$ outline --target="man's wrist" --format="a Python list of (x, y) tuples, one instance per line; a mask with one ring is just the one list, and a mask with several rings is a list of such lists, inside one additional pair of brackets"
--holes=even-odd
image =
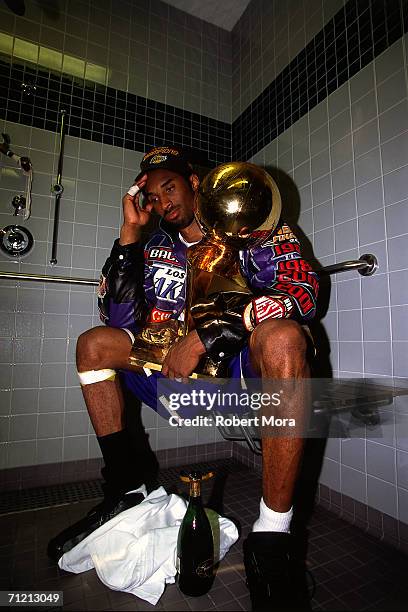
[(140, 241), (141, 235), (141, 228), (139, 225), (131, 224), (123, 224), (121, 228), (120, 233), (119, 244), (123, 246), (129, 244), (135, 243)]
[(206, 353), (206, 349), (200, 337), (197, 332), (197, 330), (193, 330), (193, 331), (189, 333), (193, 341), (192, 348), (191, 346), (192, 350), (193, 351), (197, 354), (195, 355), (201, 356), (205, 354)]

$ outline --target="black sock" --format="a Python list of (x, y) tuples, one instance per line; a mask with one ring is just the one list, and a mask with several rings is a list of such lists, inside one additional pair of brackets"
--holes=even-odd
[(107, 495), (120, 495), (130, 490), (140, 487), (144, 482), (144, 476), (143, 472), (135, 459), (135, 452), (132, 443), (131, 437), (126, 429), (105, 436), (97, 437), (105, 463), (105, 467), (102, 472), (107, 484), (105, 488)]

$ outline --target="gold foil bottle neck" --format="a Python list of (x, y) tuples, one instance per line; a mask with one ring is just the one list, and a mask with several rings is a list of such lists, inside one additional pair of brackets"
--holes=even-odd
[(201, 482), (210, 478), (214, 477), (214, 472), (211, 471), (203, 475), (201, 472), (191, 472), (190, 474), (184, 473), (180, 474), (180, 479), (184, 482), (189, 484), (190, 497), (199, 497), (201, 494)]
[(201, 493), (201, 480), (190, 480), (190, 497), (200, 497)]

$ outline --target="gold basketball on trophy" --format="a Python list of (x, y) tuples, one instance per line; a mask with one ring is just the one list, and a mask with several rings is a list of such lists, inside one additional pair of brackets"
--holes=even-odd
[(263, 241), (276, 228), (281, 212), (281, 200), (279, 191), (276, 184), (270, 175), (263, 169), (253, 164), (245, 162), (232, 162), (218, 166), (207, 175), (200, 186), (197, 200), (196, 217), (208, 240), (230, 246), (236, 249), (248, 248)]

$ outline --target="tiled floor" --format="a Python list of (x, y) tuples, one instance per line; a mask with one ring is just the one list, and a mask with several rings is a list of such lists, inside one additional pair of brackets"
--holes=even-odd
[[(94, 569), (78, 576), (63, 572), (46, 557), (45, 550), (48, 539), (66, 526), (84, 515), (95, 502), (90, 501), (46, 509), (0, 516), (0, 589), (39, 590), (62, 590), (64, 594), (64, 610), (154, 610), (167, 611), (200, 610), (233, 611), (250, 610), (250, 603), (245, 581), (242, 558), (242, 542), (257, 515), (260, 492), (260, 479), (258, 474), (247, 468), (236, 467), (217, 483), (218, 492), (223, 491), (223, 514), (239, 521), (242, 531), (240, 541), (234, 546), (221, 564), (212, 589), (207, 595), (199, 598), (184, 597), (175, 585), (168, 586), (156, 607), (130, 595), (109, 590), (98, 580)], [(386, 547), (376, 540), (321, 508), (316, 507), (310, 525), (308, 564), (317, 584), (312, 606), (314, 610), (408, 610), (408, 558)], [(177, 482), (177, 470), (163, 473), (165, 487)], [(206, 483), (204, 495), (206, 500), (213, 490), (212, 500), (218, 498), (213, 485)]]

